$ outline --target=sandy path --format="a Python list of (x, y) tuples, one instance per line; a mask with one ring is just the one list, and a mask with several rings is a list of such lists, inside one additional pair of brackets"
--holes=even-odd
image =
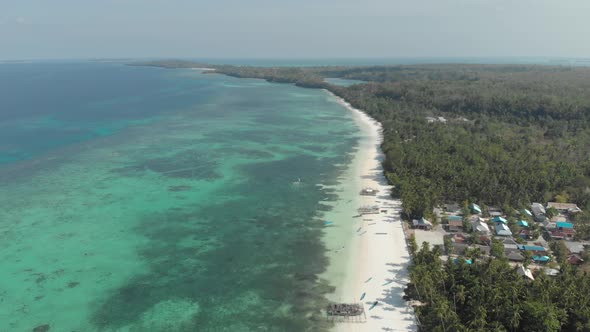
[[(357, 175), (363, 188), (367, 187), (380, 190), (376, 197), (358, 195), (358, 205), (379, 205), (386, 213), (363, 215), (353, 227), (357, 240), (352, 241), (349, 264), (343, 286), (338, 292), (342, 302), (364, 302), (367, 319), (365, 323), (337, 323), (335, 330), (339, 332), (358, 331), (417, 331), (413, 310), (402, 298), (404, 289), (408, 279), (409, 254), (407, 249), (400, 216), (401, 201), (391, 198), (389, 194), (391, 189), (382, 173), (381, 161), (384, 159), (380, 149), (382, 138), (381, 125), (362, 112), (355, 109), (339, 98), (339, 101), (353, 112), (354, 117), (363, 134), (359, 147), (362, 157), (357, 166)], [(363, 293), (366, 294), (363, 301), (359, 301)], [(376, 300), (378, 303), (374, 308), (370, 309)]]

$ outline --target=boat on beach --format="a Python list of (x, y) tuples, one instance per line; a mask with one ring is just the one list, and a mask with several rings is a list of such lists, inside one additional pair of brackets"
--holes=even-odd
[(358, 209), (358, 213), (362, 215), (367, 214), (378, 214), (380, 213), (380, 209), (379, 206), (363, 206)]

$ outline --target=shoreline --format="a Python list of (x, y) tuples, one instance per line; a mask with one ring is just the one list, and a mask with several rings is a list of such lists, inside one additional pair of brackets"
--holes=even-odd
[[(323, 90), (332, 98), (351, 112), (354, 120), (361, 132), (358, 149), (344, 181), (350, 181), (348, 197), (341, 197), (340, 201), (351, 197), (353, 202), (347, 205), (348, 217), (342, 221), (343, 227), (342, 233), (349, 233), (348, 248), (342, 248), (330, 255), (330, 265), (328, 275), (340, 276), (334, 285), (336, 290), (330, 300), (342, 302), (354, 303), (363, 302), (367, 318), (365, 323), (354, 323), (338, 322), (333, 330), (338, 332), (387, 330), (392, 331), (418, 331), (413, 310), (402, 297), (404, 289), (409, 280), (408, 267), (410, 260), (400, 215), (401, 209), (401, 201), (390, 196), (391, 187), (384, 176), (381, 163), (384, 157), (380, 147), (382, 140), (382, 128), (380, 124), (365, 113), (353, 107), (342, 98), (327, 90)], [(379, 205), (386, 213), (374, 214), (353, 218), (351, 211), (356, 215), (356, 209), (364, 205)], [(376, 196), (362, 196), (358, 194), (362, 188), (372, 188), (380, 191)], [(375, 301), (379, 302), (374, 308), (370, 309)], [(345, 257), (335, 255), (339, 252)]]

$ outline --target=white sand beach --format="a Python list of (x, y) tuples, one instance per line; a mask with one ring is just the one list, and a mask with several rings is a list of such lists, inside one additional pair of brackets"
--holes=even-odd
[[(334, 330), (339, 332), (358, 331), (417, 331), (413, 309), (401, 298), (408, 279), (409, 254), (407, 249), (400, 216), (401, 201), (389, 197), (391, 188), (384, 177), (381, 164), (383, 157), (380, 147), (382, 136), (381, 125), (362, 112), (352, 107), (342, 99), (334, 96), (353, 113), (354, 118), (362, 133), (359, 147), (351, 168), (346, 174), (348, 186), (341, 197), (347, 199), (346, 208), (336, 209), (330, 217), (340, 217), (340, 229), (328, 235), (327, 245), (333, 248), (331, 258), (332, 263), (327, 274), (338, 289), (330, 300), (348, 303), (363, 303), (366, 311), (366, 322), (337, 322)], [(387, 210), (378, 214), (369, 214), (354, 218), (357, 208), (365, 205), (378, 205), (381, 211)], [(361, 188), (370, 188), (379, 190), (377, 196), (363, 196), (359, 195)], [(344, 234), (348, 234), (347, 246), (339, 246), (335, 239), (342, 241)]]

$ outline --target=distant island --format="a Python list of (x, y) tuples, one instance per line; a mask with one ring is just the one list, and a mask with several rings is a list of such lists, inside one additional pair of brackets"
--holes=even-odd
[[(590, 82), (590, 68), (562, 66), (454, 64), (387, 66), (259, 67), (202, 64), (196, 62), (167, 60), (132, 64), (170, 68), (213, 68), (213, 72), (241, 78), (257, 78), (279, 83), (289, 83), (306, 88), (326, 89), (369, 115), (383, 126), (384, 173), (394, 189), (392, 195), (401, 199), (405, 223), (416, 230), (407, 231), (412, 262), (406, 296), (414, 304), (421, 329), (427, 331), (590, 331), (590, 262), (590, 254), (586, 248), (590, 235)], [(363, 81), (345, 86), (328, 83), (327, 78)], [(427, 238), (436, 240), (420, 241), (424, 232), (430, 232)]]

